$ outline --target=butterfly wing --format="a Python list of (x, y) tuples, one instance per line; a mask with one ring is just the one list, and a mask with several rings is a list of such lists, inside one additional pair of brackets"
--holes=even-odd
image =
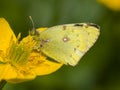
[(67, 64), (74, 66), (77, 64), (80, 59), (89, 49), (95, 42), (98, 37), (99, 33), (99, 29), (97, 27), (93, 26), (95, 24), (92, 24), (81, 23), (77, 24), (70, 24), (60, 25), (49, 28), (41, 33), (40, 36), (40, 40), (39, 42), (41, 47), (40, 48), (41, 52), (42, 52), (49, 57), (57, 61), (62, 63)]

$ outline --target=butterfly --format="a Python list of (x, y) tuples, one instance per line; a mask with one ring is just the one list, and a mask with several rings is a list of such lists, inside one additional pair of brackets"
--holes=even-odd
[(40, 52), (41, 52), (50, 58), (56, 61), (64, 64), (68, 64), (72, 66), (75, 66), (80, 60), (85, 53), (93, 46), (97, 39), (100, 33), (100, 27), (98, 25), (91, 23), (77, 23), (73, 24), (67, 24), (59, 25), (48, 28), (40, 33), (36, 30), (37, 34), (34, 35), (34, 37), (37, 37), (37, 45), (36, 43), (35, 47), (39, 48)]

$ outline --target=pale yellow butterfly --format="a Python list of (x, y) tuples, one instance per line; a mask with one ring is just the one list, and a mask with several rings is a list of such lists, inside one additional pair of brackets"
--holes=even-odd
[(74, 24), (67, 24), (55, 26), (51, 27), (44, 31), (34, 36), (38, 36), (36, 47), (39, 48), (40, 52), (41, 52), (52, 59), (56, 60), (58, 62), (75, 66), (82, 57), (90, 48), (94, 44), (98, 37), (100, 33), (100, 29), (98, 25), (91, 23), (78, 23)]

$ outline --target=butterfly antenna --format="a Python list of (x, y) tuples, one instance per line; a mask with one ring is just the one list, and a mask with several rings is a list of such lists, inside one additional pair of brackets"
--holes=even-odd
[(32, 30), (30, 31), (30, 35), (37, 35), (38, 33), (38, 32), (35, 28), (35, 26), (33, 20), (31, 16), (29, 16), (29, 18), (32, 24)]

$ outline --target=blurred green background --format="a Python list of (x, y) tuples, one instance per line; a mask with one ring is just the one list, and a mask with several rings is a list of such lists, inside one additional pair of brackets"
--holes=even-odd
[(0, 0), (0, 17), (2, 17), (6, 18), (9, 23), (14, 31), (16, 35), (20, 32), (21, 32), (23, 37), (27, 35), (29, 30), (33, 27), (32, 26), (28, 17), (28, 16), (32, 16), (36, 28), (41, 27), (48, 27), (60, 24), (70, 23), (85, 22), (92, 22), (97, 24), (100, 25), (101, 29), (101, 34), (97, 42), (86, 54), (81, 60), (78, 65), (74, 67), (68, 66), (64, 66), (56, 72), (53, 73), (49, 75), (44, 76), (40, 76), (38, 77), (34, 80), (22, 83), (16, 84), (6, 84), (6, 85), (3, 90), (120, 90), (120, 12), (114, 11), (111, 10), (99, 3), (95, 0)]

